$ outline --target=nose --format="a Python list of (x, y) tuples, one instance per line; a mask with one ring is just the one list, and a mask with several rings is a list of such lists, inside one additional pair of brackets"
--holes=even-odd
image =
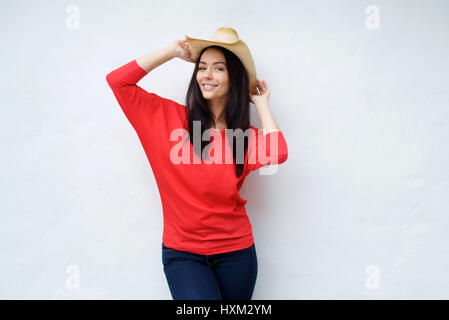
[(206, 74), (206, 78), (209, 79), (213, 78), (211, 77), (212, 73), (212, 70), (210, 69), (204, 74)]
[(211, 79), (212, 77), (212, 68), (208, 69), (207, 69), (205, 73), (207, 79)]

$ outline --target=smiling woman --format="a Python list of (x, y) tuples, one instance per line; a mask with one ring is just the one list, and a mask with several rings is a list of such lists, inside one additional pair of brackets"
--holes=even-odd
[[(214, 128), (218, 130), (229, 129), (242, 129), (243, 132), (250, 128), (249, 110), (250, 106), (249, 89), (249, 79), (247, 71), (238, 57), (232, 52), (221, 46), (209, 46), (202, 49), (197, 60), (187, 93), (186, 102), (188, 112), (187, 117), (189, 119), (188, 128), (190, 136), (193, 137), (193, 121), (200, 121), (201, 125), (201, 137), (208, 128)], [(201, 156), (203, 149), (209, 145), (210, 141), (202, 141), (200, 145), (194, 147), (194, 152), (199, 156)], [(237, 155), (237, 139), (230, 137), (229, 142), (233, 152), (233, 158), (236, 159)], [(245, 165), (236, 163), (236, 175), (241, 176)], [(248, 147), (248, 143), (245, 139), (244, 144), (244, 153)], [(207, 84), (212, 85), (212, 87), (205, 86)]]
[[(163, 211), (162, 262), (170, 291), (174, 299), (227, 299), (251, 300), (257, 276), (257, 259), (251, 223), (246, 212), (246, 200), (239, 196), (239, 192), (247, 175), (265, 165), (279, 164), (287, 160), (288, 150), (282, 131), (262, 133), (250, 124), (249, 114), (250, 100), (264, 102), (269, 98), (269, 89), (263, 85), (259, 86), (260, 96), (250, 95), (250, 75), (242, 61), (234, 52), (239, 50), (216, 45), (200, 47), (196, 60), (185, 41), (177, 40), (166, 47), (129, 62), (107, 74), (106, 79), (124, 113), (137, 133), (152, 169), (159, 190)], [(136, 84), (150, 71), (174, 57), (195, 63), (184, 105), (145, 90)], [(171, 139), (174, 131), (183, 131), (182, 152), (186, 151), (190, 160), (185, 163), (172, 160), (172, 151), (177, 142)], [(225, 160), (231, 155), (231, 161), (217, 162), (203, 161), (203, 149), (210, 144), (219, 150), (225, 145)], [(255, 105), (264, 126), (274, 121), (266, 103)], [(230, 129), (214, 135), (219, 140), (209, 141), (210, 133), (203, 133), (212, 127)], [(221, 31), (233, 34), (233, 29), (221, 27)], [(200, 132), (200, 142), (196, 141), (197, 134), (193, 134), (194, 128), (196, 133)], [(244, 141), (244, 153), (240, 141)]]
[(226, 116), (225, 112), (229, 89), (229, 78), (226, 66), (224, 54), (217, 48), (209, 47), (202, 55), (201, 60), (199, 63), (196, 79), (201, 88), (204, 99), (206, 99), (215, 124), (220, 123), (226, 128)]

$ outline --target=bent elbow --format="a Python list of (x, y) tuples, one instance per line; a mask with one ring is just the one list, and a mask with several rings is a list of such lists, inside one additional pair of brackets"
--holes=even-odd
[(116, 82), (116, 80), (114, 76), (113, 75), (113, 71), (112, 71), (106, 75), (106, 81), (108, 84), (108, 85), (112, 87)]
[(278, 160), (278, 164), (282, 164), (282, 163), (286, 162), (286, 161), (288, 158), (288, 153), (283, 153), (285, 154), (280, 154)]

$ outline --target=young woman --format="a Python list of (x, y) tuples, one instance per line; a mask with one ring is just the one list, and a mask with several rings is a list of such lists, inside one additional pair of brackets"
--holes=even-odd
[[(106, 79), (124, 113), (137, 133), (155, 176), (162, 202), (164, 225), (162, 241), (162, 260), (164, 271), (172, 297), (176, 300), (251, 300), (257, 276), (257, 258), (251, 224), (245, 209), (246, 201), (238, 193), (246, 176), (264, 165), (279, 164), (287, 160), (288, 154), (286, 141), (270, 110), (269, 101), (270, 92), (267, 82), (256, 79), (254, 64), (247, 48), (232, 28), (219, 28), (210, 40), (187, 39), (175, 41), (163, 48), (134, 60), (109, 73)], [(176, 57), (195, 64), (184, 105), (145, 90), (138, 86), (137, 82), (155, 68)], [(250, 101), (255, 105), (262, 124), (262, 130), (250, 125), (249, 111)]]

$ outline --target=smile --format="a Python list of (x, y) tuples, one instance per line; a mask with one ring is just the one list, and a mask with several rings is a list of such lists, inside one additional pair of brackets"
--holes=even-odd
[(211, 90), (215, 88), (216, 87), (218, 86), (216, 85), (203, 85), (204, 89), (207, 90)]

